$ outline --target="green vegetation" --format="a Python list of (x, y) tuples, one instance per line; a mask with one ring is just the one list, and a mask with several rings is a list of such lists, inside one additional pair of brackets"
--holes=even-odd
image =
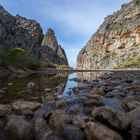
[(140, 68), (140, 55), (136, 55), (138, 56), (134, 56), (134, 57), (127, 60), (119, 64), (116, 68), (122, 69), (125, 68)]
[(65, 65), (60, 65), (56, 66), (58, 69), (71, 69), (72, 71), (73, 68), (69, 66)]
[(0, 52), (0, 65), (5, 66), (12, 65), (18, 67), (26, 67), (31, 69), (38, 68), (46, 67), (49, 68), (47, 67), (51, 68), (55, 68), (55, 66), (50, 64), (47, 64), (43, 62), (37, 58), (33, 56), (30, 56), (26, 54), (24, 49), (20, 48), (13, 48), (11, 49), (7, 51), (7, 50), (5, 51), (1, 49)]

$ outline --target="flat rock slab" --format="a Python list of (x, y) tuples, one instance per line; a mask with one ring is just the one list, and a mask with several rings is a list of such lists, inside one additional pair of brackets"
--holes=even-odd
[(12, 108), (15, 110), (21, 110), (28, 109), (33, 111), (37, 109), (37, 108), (41, 106), (41, 105), (42, 104), (28, 101), (22, 101), (18, 100), (20, 101), (14, 101), (16, 102), (12, 103)]

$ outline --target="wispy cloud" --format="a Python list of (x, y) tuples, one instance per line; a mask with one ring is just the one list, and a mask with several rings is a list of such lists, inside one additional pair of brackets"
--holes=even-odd
[(79, 51), (86, 43), (90, 38), (92, 34), (96, 31), (107, 15), (112, 13), (120, 8), (121, 4), (131, 1), (129, 0), (76, 0), (24, 0), (0, 0), (0, 4), (4, 5), (7, 9), (8, 10), (14, 14), (18, 13), (29, 18), (37, 19), (36, 20), (40, 23), (43, 28), (45, 33), (47, 28), (52, 27), (55, 31), (57, 35), (57, 37), (60, 43), (65, 50), (69, 60), (70, 65), (75, 66), (76, 58)]

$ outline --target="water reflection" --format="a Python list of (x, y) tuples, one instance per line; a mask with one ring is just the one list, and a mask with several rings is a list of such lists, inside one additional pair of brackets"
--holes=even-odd
[[(19, 99), (32, 100), (36, 100), (42, 102), (42, 99), (44, 103), (45, 101), (44, 99), (46, 95), (52, 95), (52, 98), (54, 94), (62, 94), (65, 88), (68, 78), (68, 74), (57, 74), (55, 75), (46, 75), (48, 76), (40, 75), (34, 75), (22, 78), (18, 78), (14, 76), (10, 76), (2, 79), (0, 79), (0, 89), (6, 92), (4, 93), (0, 92), (0, 102), (3, 103), (9, 103), (14, 101), (15, 100)], [(32, 89), (27, 88), (27, 84), (30, 82), (34, 82), (35, 83), (35, 87), (31, 88)]]
[[(73, 92), (73, 88), (79, 86), (86, 86), (86, 81), (90, 82), (96, 79), (100, 76), (106, 73), (102, 72), (79, 72), (71, 74), (65, 73), (64, 73), (49, 75), (34, 75), (26, 77), (18, 78), (14, 76), (10, 76), (2, 79), (0, 79), (0, 101), (2, 104), (6, 103), (10, 103), (14, 101), (15, 100), (21, 99), (34, 101), (38, 101), (44, 103), (44, 104), (50, 101), (53, 101), (59, 98), (68, 97), (74, 97), (75, 95)], [(27, 85), (29, 82), (32, 82), (36, 85), (32, 88), (28, 88)], [(4, 89), (5, 93), (1, 92), (2, 89), (3, 91)]]
[(109, 72), (80, 72), (82, 73), (77, 73), (77, 79), (79, 79), (81, 81), (85, 81), (85, 80), (89, 82), (90, 82), (97, 79), (99, 77), (108, 73)]

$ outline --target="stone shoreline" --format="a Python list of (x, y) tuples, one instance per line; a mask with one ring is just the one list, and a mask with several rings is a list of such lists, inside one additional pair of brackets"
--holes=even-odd
[[(129, 71), (125, 72), (120, 71), (116, 72), (113, 72), (106, 74), (91, 82), (85, 81), (84, 86), (78, 86), (73, 88), (71, 93), (68, 93), (74, 96), (64, 97), (60, 99), (56, 96), (55, 100), (50, 101), (45, 103), (40, 103), (28, 101), (16, 101), (9, 105), (0, 105), (0, 139), (3, 140), (24, 140), (22, 139), (29, 140), (95, 140), (140, 140), (140, 75), (140, 71)], [(0, 93), (5, 92), (1, 90)], [(73, 80), (79, 80), (78, 78)]]

